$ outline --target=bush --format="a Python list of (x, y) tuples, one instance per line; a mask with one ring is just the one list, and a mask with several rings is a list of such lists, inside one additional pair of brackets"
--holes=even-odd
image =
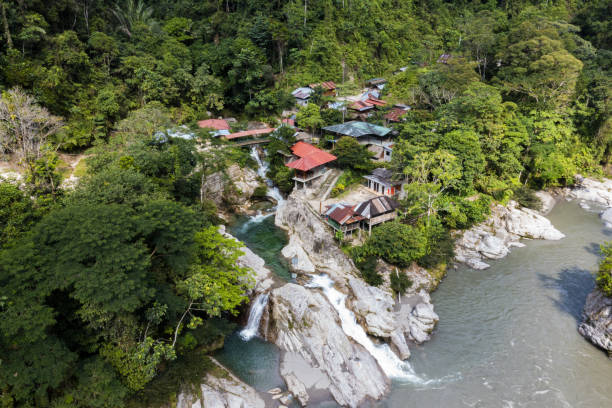
[(395, 294), (399, 295), (403, 295), (407, 289), (411, 287), (413, 283), (411, 279), (407, 275), (404, 271), (400, 272), (396, 270), (390, 274), (390, 284), (391, 288)]
[(402, 267), (407, 267), (411, 262), (420, 258), (425, 255), (426, 245), (426, 237), (420, 230), (414, 227), (396, 222), (387, 222), (373, 229), (372, 235), (369, 237), (364, 246), (364, 250), (367, 255), (371, 255), (379, 257), (392, 264)]
[(365, 282), (372, 286), (378, 286), (382, 284), (383, 280), (380, 274), (376, 270), (378, 259), (374, 256), (368, 256), (360, 262), (356, 262), (356, 265), (360, 271)]
[(599, 269), (596, 276), (596, 282), (599, 289), (608, 297), (612, 297), (612, 242), (608, 242), (600, 247), (600, 251), (604, 257), (599, 264)]
[(526, 186), (522, 186), (514, 190), (514, 194), (513, 197), (521, 206), (536, 210), (540, 210), (542, 207), (542, 203), (540, 199), (536, 196), (535, 191)]
[(257, 187), (256, 187), (252, 195), (252, 198), (259, 199), (265, 198), (268, 190), (268, 187), (265, 185), (261, 185)]
[(440, 220), (436, 219), (432, 219), (429, 226), (425, 231), (427, 242), (426, 254), (416, 261), (419, 265), (425, 268), (432, 268), (446, 263), (454, 257), (454, 242), (449, 231), (442, 224)]

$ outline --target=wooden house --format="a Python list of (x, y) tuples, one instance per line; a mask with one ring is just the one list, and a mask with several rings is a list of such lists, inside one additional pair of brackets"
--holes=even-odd
[(401, 191), (402, 181), (392, 181), (392, 173), (388, 169), (382, 168), (378, 168), (373, 170), (371, 174), (362, 177), (366, 180), (366, 187), (378, 194), (390, 197), (397, 195)]
[(361, 203), (355, 207), (353, 217), (361, 217), (361, 225), (364, 230), (367, 229), (370, 234), (372, 227), (387, 221), (395, 219), (397, 215), (397, 209), (399, 206), (397, 202), (391, 198), (386, 196), (380, 196)]
[(286, 163), (286, 166), (295, 170), (295, 175), (293, 178), (297, 189), (300, 185), (304, 188), (307, 187), (316, 179), (320, 177), (327, 171), (326, 164), (336, 160), (335, 156), (304, 142), (300, 141), (291, 147), (291, 150), (296, 159)]

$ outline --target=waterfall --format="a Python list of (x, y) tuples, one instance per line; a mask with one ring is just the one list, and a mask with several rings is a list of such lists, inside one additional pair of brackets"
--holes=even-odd
[(420, 384), (425, 384), (429, 382), (418, 377), (413, 370), (409, 363), (400, 360), (387, 344), (378, 345), (373, 342), (362, 327), (357, 322), (354, 313), (347, 308), (345, 304), (346, 296), (333, 287), (334, 282), (327, 275), (312, 275), (312, 281), (305, 287), (314, 288), (321, 288), (324, 294), (328, 299), (331, 304), (337, 311), (340, 318), (343, 331), (350, 337), (365, 348), (376, 360), (383, 371), (388, 377)]
[(263, 161), (260, 157), (256, 147), (254, 145), (251, 149), (251, 157), (256, 160), (258, 167), (257, 173), (260, 177), (264, 179), (268, 187), (267, 196), (273, 199), (277, 202), (277, 207), (281, 205), (284, 201), (284, 198), (279, 190), (267, 176), (267, 172), (269, 168), (269, 163)]
[(239, 332), (239, 336), (245, 341), (249, 341), (250, 340), (257, 335), (258, 330), (261, 318), (266, 305), (268, 301), (268, 293), (264, 293), (257, 296), (254, 301), (250, 309), (247, 325)]

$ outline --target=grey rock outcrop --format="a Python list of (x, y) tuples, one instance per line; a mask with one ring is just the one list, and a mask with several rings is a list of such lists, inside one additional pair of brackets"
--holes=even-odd
[(553, 209), (556, 204), (557, 200), (552, 194), (546, 191), (538, 191), (534, 194), (541, 200), (542, 206), (539, 211), (541, 214), (545, 215), (549, 213)]
[[(375, 400), (384, 395), (388, 388), (388, 381), (375, 360), (362, 346), (351, 341), (343, 331), (336, 312), (323, 295), (315, 290), (310, 290), (295, 284), (286, 284), (285, 286), (275, 289), (271, 293), (269, 304), (271, 317), (268, 321), (271, 326), (266, 331), (268, 339), (284, 350), (300, 357), (307, 365), (307, 371), (312, 372), (318, 383), (329, 383), (328, 388), (334, 399), (342, 406), (356, 407), (368, 400)], [(285, 375), (295, 371), (284, 369)], [(295, 376), (303, 383), (301, 376)], [(297, 398), (302, 393), (298, 389)]]
[(581, 335), (600, 348), (608, 352), (608, 355), (612, 357), (612, 298), (606, 296), (598, 289), (596, 289), (588, 295), (586, 301), (583, 313), (583, 320), (578, 329)]
[(299, 198), (299, 192), (293, 192), (277, 211), (275, 219), (275, 225), (287, 231), (290, 238), (289, 245), (283, 250), (283, 254), (290, 258), (293, 267), (297, 272), (312, 273), (315, 267), (317, 271), (326, 273), (335, 279), (355, 274), (355, 267), (352, 261), (338, 246), (330, 229), (306, 202)]
[(491, 215), (488, 220), (465, 231), (455, 244), (455, 260), (476, 269), (485, 269), (490, 266), (482, 259), (499, 259), (505, 257), (512, 247), (525, 245), (518, 241), (522, 238), (556, 240), (566, 237), (552, 225), (549, 220), (536, 211), (525, 208), (520, 208), (516, 202), (511, 201), (507, 206), (495, 205), (491, 211)]
[(201, 386), (199, 396), (192, 393), (183, 393), (179, 394), (176, 408), (265, 408), (266, 404), (264, 400), (256, 390), (241, 381), (220, 364), (216, 360), (212, 359), (223, 375), (217, 376), (208, 373)]
[(599, 181), (578, 175), (575, 177), (576, 185), (573, 189), (566, 191), (568, 197), (584, 201), (588, 201), (597, 203), (606, 207), (612, 207), (612, 180), (606, 179)]
[(235, 164), (233, 164), (223, 171), (216, 172), (207, 176), (205, 180), (202, 184), (202, 196), (214, 202), (219, 206), (225, 203), (232, 203), (238, 205), (244, 204), (251, 198), (256, 188), (261, 184), (256, 172), (249, 168), (242, 168)]
[(607, 227), (612, 227), (612, 207), (609, 207), (601, 213), (601, 218)]

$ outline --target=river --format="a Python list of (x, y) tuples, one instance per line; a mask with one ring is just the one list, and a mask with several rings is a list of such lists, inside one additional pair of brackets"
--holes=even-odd
[[(548, 215), (553, 224), (568, 237), (560, 241), (525, 241), (527, 247), (514, 249), (508, 257), (491, 263), (491, 268), (481, 271), (461, 267), (450, 271), (432, 298), (440, 320), (431, 341), (419, 346), (412, 345), (410, 362), (415, 372), (423, 378), (432, 380), (430, 385), (420, 386), (409, 383), (394, 382), (387, 398), (372, 405), (378, 407), (572, 407), (596, 408), (612, 406), (612, 361), (580, 336), (576, 330), (586, 295), (592, 290), (594, 282), (591, 273), (597, 266), (599, 244), (612, 238), (611, 232), (605, 230), (597, 214), (580, 209), (576, 203), (562, 202)], [(258, 339), (245, 344), (233, 336), (221, 356), (224, 363), (240, 377), (262, 391), (282, 383), (278, 376), (278, 349)]]

